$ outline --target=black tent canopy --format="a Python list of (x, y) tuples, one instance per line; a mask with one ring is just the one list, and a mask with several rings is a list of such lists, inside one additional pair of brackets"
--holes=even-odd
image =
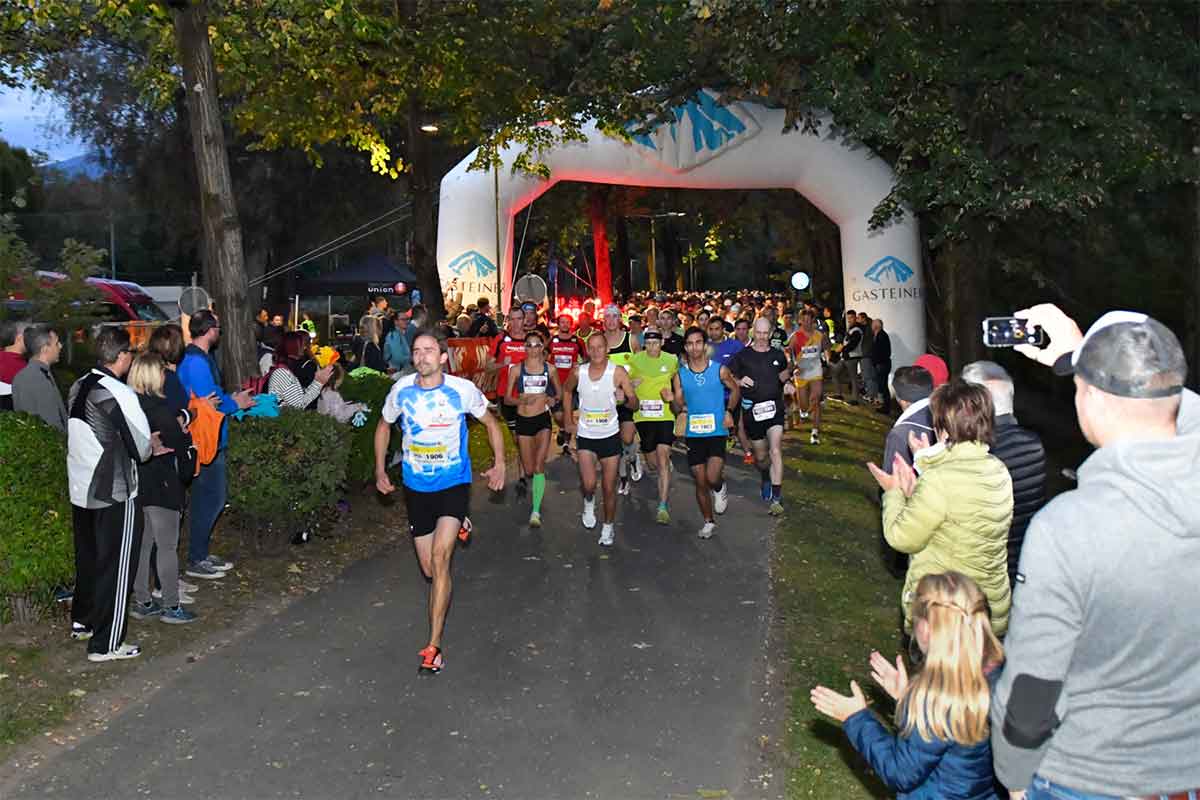
[(391, 295), (406, 295), (416, 284), (417, 279), (410, 267), (387, 256), (374, 255), (347, 265), (333, 272), (303, 279), (299, 283), (298, 294), (309, 295), (355, 296), (378, 294)]

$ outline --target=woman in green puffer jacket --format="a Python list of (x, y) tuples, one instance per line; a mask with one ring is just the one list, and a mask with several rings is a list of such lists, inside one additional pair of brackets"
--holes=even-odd
[(993, 630), (999, 637), (1006, 633), (1011, 602), (1011, 589), (1007, 573), (1007, 539), (1013, 513), (1012, 482), (1004, 464), (988, 452), (992, 441), (993, 405), (987, 389), (956, 379), (941, 386), (931, 395), (930, 406), (938, 443), (933, 445), (912, 436), (915, 470), (897, 457), (889, 475), (871, 463), (870, 468), (883, 490), (883, 529), (886, 540), (894, 549), (911, 555), (901, 598), (906, 632), (911, 633), (910, 603), (918, 581), (926, 574), (956, 571), (973, 579), (988, 597)]

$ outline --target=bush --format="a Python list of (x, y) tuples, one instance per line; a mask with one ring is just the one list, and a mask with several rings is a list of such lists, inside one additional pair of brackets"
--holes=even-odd
[(28, 413), (0, 413), (0, 605), (0, 619), (10, 620), (15, 603), (19, 605), (49, 603), (53, 587), (70, 583), (74, 573), (72, 515), (67, 482), (65, 437)]
[(234, 524), (255, 537), (254, 544), (284, 541), (302, 530), (313, 530), (330, 517), (339, 492), (345, 484), (349, 450), (349, 428), (329, 417), (308, 411), (284, 409), (278, 418), (249, 417), (240, 422), (231, 422), (227, 455), (229, 515)]
[[(374, 432), (380, 418), (384, 401), (393, 384), (392, 379), (382, 376), (347, 377), (340, 390), (342, 397), (349, 401), (366, 403), (370, 407), (366, 423), (362, 428), (351, 429), (350, 460), (348, 474), (350, 481), (374, 482)], [(401, 437), (398, 432), (394, 432), (390, 441), (389, 453), (400, 449)]]

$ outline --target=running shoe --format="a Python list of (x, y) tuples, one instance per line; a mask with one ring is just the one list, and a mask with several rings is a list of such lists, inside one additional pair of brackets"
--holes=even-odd
[[(190, 593), (183, 590), (181, 585), (179, 593), (179, 603), (182, 605), (189, 605), (194, 604), (195, 600), (194, 596)], [(151, 596), (156, 600), (162, 600), (162, 593), (161, 589), (154, 589)]]
[(630, 492), (630, 482), (628, 478), (619, 478), (618, 493), (620, 495), (628, 495)]
[(430, 645), (418, 652), (422, 659), (418, 669), (419, 674), (435, 674), (441, 671), (444, 665), (442, 653), (439, 647)]
[(129, 659), (139, 656), (141, 651), (139, 645), (126, 643), (121, 645), (115, 650), (104, 653), (99, 653), (89, 652), (87, 656), (88, 660), (94, 662), (102, 662), (125, 659)]
[(188, 582), (181, 578), (178, 582), (179, 591), (189, 593), (197, 591), (199, 587), (199, 585)]
[(808, 420), (810, 417), (810, 413), (806, 411), (802, 411), (801, 410), (800, 415), (801, 420)]
[(458, 540), (465, 545), (469, 543), (470, 538), (473, 528), (471, 521), (468, 517), (463, 519), (458, 534)]
[(709, 539), (715, 534), (715, 522), (711, 521), (706, 521), (705, 523), (698, 533), (699, 538), (704, 539)]
[(773, 516), (781, 516), (785, 511), (780, 498), (773, 498), (769, 507), (769, 514)]
[(189, 562), (184, 574), (192, 577), (209, 580), (215, 580), (223, 578), (225, 573), (214, 568), (207, 559), (199, 562)]
[(159, 621), (168, 624), (186, 624), (198, 620), (197, 614), (185, 609), (181, 605), (173, 608), (163, 608), (159, 617)]
[(713, 499), (714, 509), (717, 514), (724, 514), (727, 508), (727, 484), (723, 484), (719, 492), (713, 492)]
[(582, 523), (585, 528), (590, 530), (594, 528), (596, 524), (595, 505), (595, 499), (584, 500), (584, 506), (581, 518)]
[(602, 546), (608, 547), (613, 545), (615, 537), (614, 528), (612, 523), (605, 523), (602, 528), (598, 543)]
[(156, 601), (152, 600), (144, 604), (135, 602), (129, 606), (129, 616), (137, 620), (143, 620), (152, 617), (158, 616), (163, 613), (163, 609)]
[(85, 625), (72, 621), (70, 636), (72, 640), (79, 641), (84, 641), (90, 639), (93, 635), (93, 631)]
[(532, 528), (540, 528), (542, 524), (541, 516), (539, 512), (535, 511), (531, 513), (529, 520), (529, 526)]
[(229, 571), (234, 567), (234, 563), (223, 559), (215, 555), (210, 553), (207, 560), (212, 568), (218, 571), (223, 572)]
[(668, 506), (666, 503), (660, 503), (657, 508), (656, 517), (656, 521), (658, 524), (665, 525), (669, 524), (670, 520), (670, 516)]
[(746, 452), (743, 457), (743, 464), (749, 466), (754, 464), (754, 458), (752, 453)]
[(641, 481), (643, 476), (643, 468), (642, 457), (640, 453), (638, 453), (630, 461), (630, 478), (635, 482)]
[(813, 428), (810, 437), (810, 444), (815, 445), (820, 444), (820, 439), (818, 431), (816, 428)]

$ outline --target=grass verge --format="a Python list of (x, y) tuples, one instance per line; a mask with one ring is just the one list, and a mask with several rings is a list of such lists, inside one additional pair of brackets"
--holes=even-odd
[[(901, 584), (884, 566), (877, 487), (863, 464), (880, 459), (890, 420), (868, 410), (827, 402), (823, 410), (820, 446), (809, 446), (807, 428), (786, 437), (784, 445), (787, 513), (777, 528), (773, 577), (783, 653), (789, 666), (787, 685), (790, 701), (787, 729), (788, 770), (787, 793), (788, 798), (880, 798), (892, 796), (845, 740), (838, 724), (818, 714), (809, 701), (810, 688), (821, 683), (848, 695), (850, 679), (856, 679), (867, 693), (872, 690), (867, 657), (873, 648), (889, 656), (899, 652), (900, 640), (898, 600)], [(875, 692), (875, 707), (887, 718), (893, 706), (881, 692)]]

